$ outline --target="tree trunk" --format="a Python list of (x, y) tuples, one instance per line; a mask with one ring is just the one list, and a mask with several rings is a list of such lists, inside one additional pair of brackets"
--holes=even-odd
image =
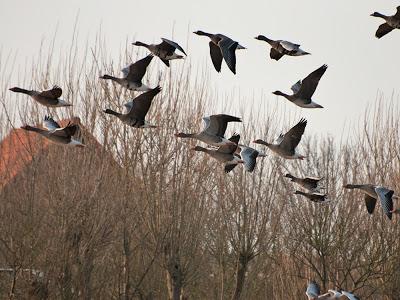
[(167, 271), (167, 285), (168, 289), (169, 297), (170, 300), (180, 300), (182, 295), (183, 281), (183, 276), (178, 264), (171, 264)]
[(232, 298), (232, 300), (239, 300), (241, 296), (246, 277), (247, 267), (248, 269), (248, 264), (251, 259), (251, 255), (241, 254), (237, 265), (236, 278), (236, 286), (234, 294)]

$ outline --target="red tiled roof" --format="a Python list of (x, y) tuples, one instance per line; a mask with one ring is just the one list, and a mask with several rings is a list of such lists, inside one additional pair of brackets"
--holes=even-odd
[[(13, 129), (0, 143), (0, 189), (4, 187), (7, 184), (16, 176), (39, 154), (48, 149), (52, 143), (38, 134), (21, 129)], [(102, 149), (102, 145), (98, 142), (96, 138), (87, 132), (81, 124), (81, 130), (85, 131), (85, 138), (87, 138), (95, 148)], [(71, 123), (79, 124), (80, 122), (79, 118), (73, 118), (70, 120), (62, 120), (59, 122), (60, 126), (66, 126), (71, 120)]]
[(29, 132), (22, 129), (14, 129), (0, 142), (0, 189), (14, 178), (25, 166), (29, 164), (36, 155), (49, 147), (49, 142), (33, 132)]

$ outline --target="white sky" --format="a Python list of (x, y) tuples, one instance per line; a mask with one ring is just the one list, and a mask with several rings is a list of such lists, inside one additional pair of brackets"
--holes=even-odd
[[(67, 1), (45, 0), (30, 1), (14, 0), (10, 1), (0, 0), (0, 44), (3, 53), (17, 53), (17, 65), (21, 66), (38, 52), (42, 39), (51, 41), (57, 28), (57, 46), (62, 47), (70, 44), (75, 20), (78, 15), (78, 30), (82, 40), (93, 39), (101, 27), (111, 54), (117, 61), (119, 49), (127, 40), (149, 42), (158, 42), (160, 37), (170, 38), (174, 30), (174, 39), (184, 47), (194, 65), (210, 68), (212, 87), (226, 94), (237, 91), (231, 102), (243, 105), (253, 105), (255, 101), (266, 101), (276, 107), (277, 102), (291, 114), (307, 117), (313, 132), (340, 134), (345, 124), (356, 123), (367, 106), (375, 102), (377, 94), (382, 93), (388, 101), (394, 95), (395, 101), (399, 101), (399, 66), (400, 30), (396, 30), (379, 40), (373, 37), (382, 20), (368, 16), (375, 10), (388, 15), (394, 14), (399, 3), (391, 0), (337, 0), (333, 1), (313, 0), (295, 1), (291, 0), (265, 1), (204, 0), (200, 1), (174, 0), (139, 1), (71, 0)], [(324, 106), (323, 110), (305, 110), (271, 94), (274, 89), (289, 93), (291, 85), (325, 63), (329, 66), (314, 96), (314, 101)], [(196, 30), (225, 34), (249, 49), (237, 52), (237, 76), (233, 75), (224, 63), (220, 74), (214, 71), (209, 55), (208, 39), (190, 33)], [(278, 62), (269, 59), (269, 48), (266, 44), (253, 38), (260, 33), (274, 39), (284, 39), (301, 44), (304, 50), (311, 52), (312, 56), (298, 57), (284, 57)]]

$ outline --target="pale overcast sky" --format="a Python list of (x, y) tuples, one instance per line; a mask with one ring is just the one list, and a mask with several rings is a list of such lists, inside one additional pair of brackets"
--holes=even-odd
[[(139, 1), (71, 0), (67, 1), (45, 0), (30, 1), (14, 0), (10, 1), (0, 0), (0, 32), (3, 55), (12, 52), (17, 54), (17, 65), (22, 65), (25, 61), (38, 53), (42, 39), (51, 40), (57, 27), (57, 47), (70, 45), (75, 19), (78, 15), (78, 29), (82, 40), (92, 40), (101, 27), (111, 54), (117, 61), (119, 49), (127, 39), (158, 43), (160, 37), (170, 38), (174, 29), (174, 39), (185, 48), (194, 66), (207, 66), (212, 70), (210, 79), (215, 88), (228, 95), (234, 89), (242, 99), (234, 98), (232, 102), (250, 106), (256, 101), (266, 101), (276, 106), (277, 102), (291, 114), (307, 117), (314, 132), (340, 134), (344, 124), (357, 121), (367, 106), (374, 103), (377, 95), (383, 93), (388, 102), (392, 95), (399, 102), (399, 64), (400, 30), (396, 30), (379, 40), (373, 35), (383, 20), (369, 16), (374, 10), (389, 15), (394, 14), (400, 2), (388, 0), (338, 0), (332, 1), (314, 0), (244, 1), (222, 0), (183, 1), (179, 0), (159, 1)], [(237, 52), (237, 76), (233, 75), (224, 63), (220, 74), (214, 71), (209, 55), (208, 40), (190, 33), (196, 30), (225, 34), (249, 49)], [(299, 108), (285, 100), (270, 94), (276, 89), (289, 93), (291, 85), (323, 64), (329, 65), (314, 96), (314, 101), (326, 107), (321, 110), (308, 110)], [(274, 39), (284, 39), (301, 44), (303, 49), (312, 53), (309, 57), (284, 57), (278, 62), (270, 60), (268, 44), (254, 39), (259, 33)]]

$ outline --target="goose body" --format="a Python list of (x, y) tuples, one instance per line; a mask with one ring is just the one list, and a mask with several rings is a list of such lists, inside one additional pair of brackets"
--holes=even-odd
[(226, 36), (222, 34), (214, 34), (208, 33), (201, 31), (195, 31), (194, 33), (201, 36), (206, 36), (210, 38), (209, 46), (210, 48), (210, 55), (214, 66), (217, 72), (221, 72), (221, 66), (223, 58), (227, 65), (232, 72), (236, 75), (236, 56), (235, 51), (238, 49), (247, 49), (242, 46), (237, 42)]
[[(204, 148), (200, 146), (195, 146), (192, 150), (206, 153), (212, 157), (216, 160), (225, 165), (224, 169), (227, 174), (236, 167), (239, 163), (244, 163), (240, 156), (235, 153), (237, 149), (237, 144), (233, 143), (231, 144), (223, 145), (215, 149)], [(237, 135), (235, 135), (230, 139), (236, 139), (236, 136), (239, 138), (241, 137)]]
[(272, 151), (279, 156), (288, 159), (298, 159), (302, 160), (306, 157), (296, 152), (296, 148), (300, 141), (302, 136), (304, 133), (307, 122), (305, 119), (301, 119), (300, 121), (285, 134), (281, 134), (275, 144), (271, 144), (260, 139), (253, 141), (255, 143), (264, 145), (268, 147)]
[(154, 98), (162, 89), (158, 86), (157, 87), (146, 92), (141, 94), (132, 100), (129, 105), (125, 104), (130, 108), (128, 112), (123, 114), (124, 113), (119, 113), (109, 109), (104, 110), (105, 114), (110, 114), (115, 116), (119, 119), (125, 124), (132, 127), (137, 128), (154, 128), (158, 126), (151, 124), (145, 119), (148, 111)]
[(323, 179), (320, 176), (319, 178), (315, 177), (311, 177), (299, 178), (292, 175), (288, 173), (288, 174), (285, 175), (285, 177), (290, 178), (292, 182), (294, 182), (299, 185), (308, 190), (312, 192), (316, 192), (319, 191), (318, 182)]
[(205, 124), (204, 128), (201, 132), (197, 133), (185, 133), (181, 132), (175, 134), (176, 137), (185, 138), (191, 138), (196, 139), (210, 145), (218, 147), (225, 145), (229, 145), (236, 144), (227, 139), (224, 137), (227, 126), (229, 122), (241, 122), (240, 118), (224, 114), (220, 114), (216, 115), (212, 115), (208, 117), (204, 117), (203, 120)]
[(78, 125), (69, 123), (66, 127), (62, 127), (52, 118), (46, 115), (43, 125), (46, 129), (39, 128), (26, 125), (20, 128), (28, 131), (32, 131), (37, 133), (41, 135), (54, 143), (64, 145), (84, 147), (85, 146), (80, 138), (77, 138), (78, 135), (79, 137), (80, 129)]
[(314, 202), (326, 202), (327, 195), (325, 194), (313, 192), (314, 193), (310, 193), (299, 191), (295, 191), (295, 193), (293, 194), (301, 195), (305, 197)]
[(316, 103), (311, 99), (316, 89), (321, 78), (327, 69), (327, 65), (324, 65), (319, 68), (311, 73), (304, 79), (297, 82), (291, 87), (293, 94), (291, 95), (286, 94), (280, 91), (273, 92), (273, 94), (284, 97), (291, 102), (303, 108), (323, 108), (322, 106)]
[(69, 103), (64, 100), (58, 98), (62, 96), (62, 90), (59, 86), (55, 86), (51, 89), (47, 90), (41, 92), (33, 90), (27, 90), (22, 88), (16, 87), (10, 88), (11, 91), (18, 93), (22, 93), (30, 96), (37, 102), (47, 107), (66, 107), (71, 106), (73, 105)]
[(367, 210), (369, 214), (373, 214), (376, 204), (377, 200), (379, 199), (381, 203), (382, 208), (384, 212), (389, 219), (392, 219), (394, 191), (384, 187), (371, 184), (346, 184), (343, 188), (350, 189), (359, 189), (363, 191), (365, 195), (365, 202)]
[(270, 58), (278, 61), (281, 58), (285, 55), (292, 56), (298, 56), (309, 55), (310, 53), (305, 51), (301, 49), (299, 44), (296, 44), (288, 41), (282, 40), (273, 40), (268, 38), (263, 35), (258, 35), (255, 39), (267, 42), (271, 47), (270, 54)]
[(152, 53), (144, 58), (122, 69), (123, 77), (121, 78), (116, 77), (106, 74), (100, 77), (102, 79), (111, 80), (124, 87), (129, 90), (136, 91), (140, 91), (144, 92), (152, 89), (141, 82), (146, 72), (148, 66), (153, 58)]
[(391, 16), (387, 16), (382, 14), (378, 12), (374, 12), (371, 16), (381, 18), (385, 20), (385, 23), (381, 24), (378, 28), (375, 35), (378, 39), (384, 36), (390, 32), (395, 29), (400, 29), (400, 6), (398, 6), (397, 9), (396, 14)]
[(173, 41), (163, 38), (160, 39), (163, 41), (159, 44), (148, 44), (138, 41), (137, 41), (131, 44), (138, 46), (142, 46), (146, 48), (154, 55), (160, 58), (163, 63), (167, 66), (169, 67), (169, 61), (172, 60), (177, 59), (181, 59), (185, 58), (181, 55), (178, 55), (175, 51), (177, 49), (183, 53), (185, 56), (186, 54), (184, 50), (180, 45)]

